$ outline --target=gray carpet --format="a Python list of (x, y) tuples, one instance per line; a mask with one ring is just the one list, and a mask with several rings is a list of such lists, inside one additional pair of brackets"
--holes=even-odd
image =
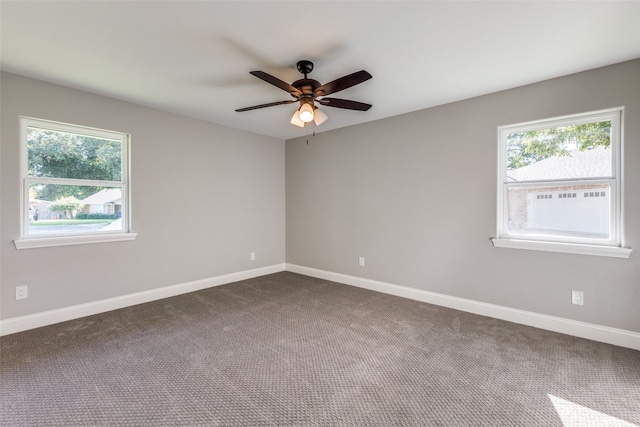
[(558, 334), (291, 273), (283, 272), (3, 337), (0, 341), (0, 425), (5, 426), (172, 426), (176, 425), (225, 426), (512, 426), (627, 425), (640, 424), (640, 352)]

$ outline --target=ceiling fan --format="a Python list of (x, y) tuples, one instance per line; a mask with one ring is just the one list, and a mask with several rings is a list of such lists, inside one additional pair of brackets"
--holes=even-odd
[(359, 84), (372, 78), (371, 74), (363, 70), (344, 76), (323, 85), (316, 80), (307, 78), (308, 74), (313, 70), (314, 64), (307, 60), (302, 60), (296, 63), (298, 71), (305, 77), (289, 84), (263, 71), (250, 71), (251, 74), (289, 93), (294, 99), (258, 105), (234, 110), (241, 112), (279, 105), (288, 104), (299, 102), (300, 106), (291, 119), (291, 124), (301, 127), (312, 121), (318, 126), (329, 118), (315, 104), (316, 102), (321, 105), (330, 107), (362, 111), (367, 111), (373, 105), (350, 100), (326, 97), (326, 96)]

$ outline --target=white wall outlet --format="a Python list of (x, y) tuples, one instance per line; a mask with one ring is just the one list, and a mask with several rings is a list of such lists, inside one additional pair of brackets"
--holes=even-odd
[(364, 267), (365, 265), (365, 258), (361, 256), (360, 255), (358, 262), (358, 263), (360, 267)]
[(584, 293), (581, 291), (572, 291), (572, 304), (577, 305), (584, 305)]
[(255, 261), (256, 259), (256, 254), (255, 252), (251, 252), (250, 255), (250, 261)]
[(16, 300), (27, 299), (28, 297), (28, 286), (19, 286), (15, 288), (15, 298)]

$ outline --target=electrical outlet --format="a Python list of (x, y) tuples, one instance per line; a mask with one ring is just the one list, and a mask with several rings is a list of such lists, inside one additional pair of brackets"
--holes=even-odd
[(360, 258), (359, 256), (359, 265), (360, 267), (364, 267), (365, 265), (365, 258), (361, 256)]
[(15, 288), (15, 299), (18, 300), (27, 299), (28, 297), (28, 286), (19, 286)]
[(255, 261), (256, 259), (256, 254), (255, 252), (251, 252), (250, 255), (250, 261)]
[(577, 305), (581, 305), (581, 307), (584, 303), (584, 293), (581, 291), (572, 291), (572, 304)]

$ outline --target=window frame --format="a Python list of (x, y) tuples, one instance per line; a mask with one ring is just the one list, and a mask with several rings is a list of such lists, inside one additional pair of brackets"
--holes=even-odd
[[(625, 258), (629, 257), (632, 249), (624, 247), (623, 188), (623, 139), (624, 107), (618, 107), (609, 109), (576, 114), (508, 125), (498, 127), (497, 222), (497, 237), (491, 240), (495, 247), (522, 249)], [(539, 130), (572, 125), (578, 125), (611, 120), (611, 176), (605, 177), (517, 181), (509, 182), (507, 176), (507, 136), (514, 133)], [(610, 201), (609, 240), (542, 235), (532, 236), (510, 232), (508, 226), (508, 188), (532, 186), (562, 186), (578, 184), (610, 184)]]
[[(96, 243), (132, 240), (136, 238), (137, 234), (131, 232), (130, 173), (130, 135), (125, 133), (60, 122), (21, 116), (20, 123), (20, 238), (14, 241), (15, 249), (23, 249)], [(41, 183), (60, 185), (88, 185), (100, 187), (120, 188), (122, 193), (122, 227), (118, 230), (92, 230), (84, 232), (60, 233), (43, 235), (29, 233), (29, 192), (30, 184)], [(37, 177), (29, 176), (28, 167), (28, 128), (37, 128), (59, 132), (120, 141), (121, 147), (121, 175), (119, 181), (66, 178)]]

